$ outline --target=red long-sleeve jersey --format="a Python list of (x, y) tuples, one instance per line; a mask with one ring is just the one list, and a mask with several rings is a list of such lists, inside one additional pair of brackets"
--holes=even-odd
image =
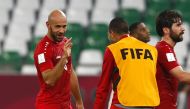
[[(115, 62), (115, 60), (112, 53), (108, 47), (107, 47), (104, 54), (104, 57), (102, 69), (102, 73), (97, 87), (96, 94), (96, 98), (94, 104), (94, 109), (105, 109), (107, 106), (107, 99), (110, 94), (110, 89), (114, 91), (114, 92), (111, 105), (111, 109), (122, 109), (115, 106), (114, 104), (120, 104), (118, 100), (117, 93), (117, 85), (120, 80), (119, 71)], [(124, 34), (121, 38), (122, 39), (126, 37), (129, 37), (128, 34)]]
[(116, 86), (119, 80), (119, 75), (114, 58), (110, 50), (108, 49), (110, 48), (106, 48), (104, 56), (104, 59), (102, 69), (102, 74), (100, 78), (96, 92), (96, 97), (94, 105), (94, 109), (105, 109), (107, 101), (108, 96), (111, 88), (113, 88), (114, 92), (113, 98), (112, 100), (112, 104), (119, 104), (118, 98), (117, 97), (117, 93)]

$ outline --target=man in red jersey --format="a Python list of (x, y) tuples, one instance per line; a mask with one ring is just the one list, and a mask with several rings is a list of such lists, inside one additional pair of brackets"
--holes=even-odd
[[(143, 42), (138, 40), (135, 38), (129, 36), (128, 28), (128, 24), (123, 19), (119, 18), (115, 18), (109, 23), (108, 38), (112, 43), (107, 47), (104, 55), (104, 59), (102, 68), (102, 72), (101, 76), (96, 92), (96, 97), (94, 105), (94, 109), (105, 109), (110, 88), (112, 88), (114, 92), (112, 101), (110, 109), (153, 109), (153, 107), (159, 105), (159, 97), (156, 80), (155, 73), (156, 75), (156, 67), (157, 53), (156, 48)], [(142, 49), (143, 52), (145, 48), (146, 49), (151, 51), (150, 55), (154, 57), (154, 62), (149, 59), (141, 58), (143, 57), (137, 55), (135, 51), (133, 52), (134, 49)], [(125, 51), (123, 50), (127, 50), (124, 54), (119, 52)], [(138, 62), (139, 68), (135, 68)], [(143, 72), (141, 68), (145, 69)], [(140, 76), (145, 74), (147, 76)], [(147, 31), (147, 36), (149, 33)], [(142, 52), (139, 54), (143, 54)]]
[(182, 18), (180, 14), (175, 11), (171, 10), (165, 10), (158, 15), (156, 21), (156, 28), (158, 35), (162, 37), (160, 42), (156, 43), (156, 47), (158, 51), (157, 72), (156, 76), (159, 90), (160, 100), (160, 105), (155, 109), (177, 109), (177, 96), (178, 82), (190, 83), (190, 72), (184, 71), (177, 61), (176, 56), (174, 50), (174, 46), (175, 46), (177, 42), (179, 42), (183, 40), (184, 28), (182, 22)]
[(67, 39), (64, 35), (66, 31), (67, 23), (66, 15), (61, 11), (59, 10), (53, 10), (48, 17), (48, 21), (46, 23), (47, 29), (48, 27), (48, 32), (46, 36), (39, 42), (35, 50), (34, 54), (34, 58), (36, 69), (37, 67), (38, 76), (40, 84), (40, 90), (37, 96), (36, 103), (36, 108), (39, 109), (72, 109), (71, 102), (71, 91), (76, 100), (76, 105), (77, 109), (84, 109), (82, 100), (79, 89), (78, 80), (72, 66), (71, 53), (71, 49), (72, 45), (71, 38)]

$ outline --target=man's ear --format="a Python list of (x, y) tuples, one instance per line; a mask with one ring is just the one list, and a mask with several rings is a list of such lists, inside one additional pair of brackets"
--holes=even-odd
[(48, 21), (46, 22), (46, 26), (48, 29), (50, 25)]
[(112, 31), (110, 31), (111, 37), (115, 37), (116, 35), (116, 33)]
[(165, 34), (169, 34), (170, 30), (168, 27), (164, 27), (163, 30), (164, 35)]

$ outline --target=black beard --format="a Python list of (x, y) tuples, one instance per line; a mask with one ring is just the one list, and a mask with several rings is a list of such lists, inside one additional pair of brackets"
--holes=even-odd
[(183, 32), (178, 35), (177, 35), (172, 32), (170, 35), (172, 40), (177, 43), (178, 42), (179, 42), (183, 41), (183, 37), (179, 37), (183, 35)]
[(54, 42), (61, 42), (63, 40), (58, 40), (56, 36), (52, 30), (52, 27), (50, 32), (52, 33), (50, 33), (52, 38)]
[(52, 34), (51, 35), (54, 42), (62, 42), (59, 40), (57, 40), (56, 35)]

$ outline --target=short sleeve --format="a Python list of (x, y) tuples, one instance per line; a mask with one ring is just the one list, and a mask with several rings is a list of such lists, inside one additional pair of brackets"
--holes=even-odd
[(46, 70), (54, 68), (53, 67), (52, 56), (51, 52), (52, 53), (50, 49), (49, 49), (45, 51), (44, 50), (40, 50), (36, 52), (34, 57), (35, 63), (37, 67), (38, 71), (43, 72)]
[(159, 48), (158, 51), (158, 61), (164, 69), (168, 71), (168, 72), (172, 69), (180, 65), (178, 63), (177, 60), (176, 56), (174, 52), (174, 51), (168, 48)]

